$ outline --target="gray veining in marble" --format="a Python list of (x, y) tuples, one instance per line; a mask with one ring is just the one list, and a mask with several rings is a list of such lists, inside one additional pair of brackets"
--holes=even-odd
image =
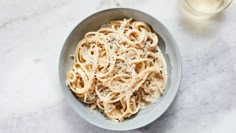
[(86, 132), (90, 133), (101, 132), (109, 133), (110, 131), (98, 128), (90, 124), (85, 121), (73, 111), (65, 101), (58, 80), (58, 64), (60, 51), (66, 38), (73, 28), (82, 20), (89, 15), (101, 10), (113, 7), (127, 7), (137, 9), (150, 14), (162, 22), (174, 36), (179, 46), (182, 57), (183, 67), (183, 73), (182, 80), (178, 94), (170, 108), (161, 117), (151, 124), (140, 129), (126, 132), (132, 132), (139, 133), (144, 132), (157, 133), (200, 133), (223, 133), (221, 132), (233, 133), (236, 129), (235, 125), (236, 121), (236, 58), (236, 5), (235, 0), (232, 5), (221, 14), (209, 19), (198, 20), (194, 19), (190, 19), (181, 13), (178, 5), (179, 1), (143, 0), (93, 0), (89, 1), (75, 0), (68, 1), (64, 0), (53, 0), (49, 1), (43, 0), (23, 0), (19, 1), (15, 0), (10, 1), (4, 0), (0, 0), (0, 7), (0, 72), (0, 133), (10, 133), (15, 132), (20, 133), (33, 132), (38, 133), (53, 132), (66, 133)]

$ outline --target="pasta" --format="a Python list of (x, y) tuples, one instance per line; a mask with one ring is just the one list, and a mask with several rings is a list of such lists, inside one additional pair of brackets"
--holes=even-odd
[(161, 51), (157, 44), (158, 44), (158, 38), (156, 34), (152, 32), (150, 28), (146, 23), (129, 19), (122, 20), (116, 20), (102, 26), (98, 31), (86, 33), (83, 39), (78, 44), (74, 53), (73, 64), (67, 74), (66, 83), (70, 90), (83, 102), (90, 105), (93, 109), (97, 108), (102, 112), (110, 119), (117, 122), (121, 122), (135, 114), (149, 104), (153, 102), (163, 94), (167, 81), (167, 72), (165, 60)]

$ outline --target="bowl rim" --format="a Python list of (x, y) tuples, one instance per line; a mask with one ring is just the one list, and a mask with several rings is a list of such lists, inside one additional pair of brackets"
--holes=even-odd
[[(60, 53), (59, 62), (58, 73), (59, 71), (59, 81), (62, 89), (67, 103), (69, 103), (69, 104), (76, 113), (86, 121), (91, 124), (97, 127), (109, 130), (116, 131), (124, 131), (136, 129), (143, 127), (151, 123), (160, 117), (170, 106), (173, 102), (174, 98), (175, 98), (181, 82), (182, 72), (182, 63), (180, 51), (177, 44), (175, 39), (174, 38), (170, 33), (166, 26), (165, 26), (158, 20), (154, 17), (145, 12), (136, 9), (130, 8), (110, 8), (108, 9), (103, 10), (93, 13), (85, 18), (76, 25), (67, 37), (66, 40), (63, 45)], [(60, 67), (62, 67), (61, 63), (62, 63), (62, 54), (66, 47), (67, 42), (69, 41), (69, 37), (73, 34), (77, 27), (83, 23), (85, 23), (87, 19), (88, 19), (101, 13), (106, 12), (112, 11), (113, 10), (126, 10), (133, 11), (135, 12), (144, 14), (149, 17), (155, 19), (155, 21), (159, 22), (160, 25), (165, 28), (166, 31), (170, 36), (174, 43), (173, 44), (174, 49), (175, 49), (176, 54), (177, 52), (176, 57), (179, 61), (179, 68), (178, 73), (179, 71), (178, 80), (175, 89), (173, 89), (174, 92), (170, 94), (172, 94), (171, 99), (168, 99), (167, 105), (162, 110), (159, 114), (160, 115), (156, 115), (147, 121), (143, 121), (143, 123), (141, 124), (135, 124), (132, 126), (122, 128), (119, 126), (116, 127), (118, 128), (112, 128), (105, 126), (101, 124), (98, 124), (95, 122), (82, 115), (81, 114), (76, 108), (74, 104), (73, 105), (71, 100), (69, 100), (68, 95), (65, 95), (66, 93), (66, 89), (63, 87), (65, 86), (64, 83), (66, 82), (62, 82), (62, 71), (61, 73), (62, 68)]]

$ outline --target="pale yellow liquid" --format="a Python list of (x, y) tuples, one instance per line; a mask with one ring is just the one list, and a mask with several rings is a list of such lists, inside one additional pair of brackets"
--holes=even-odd
[(223, 3), (224, 5), (224, 0), (186, 0), (192, 8), (196, 10), (204, 13), (208, 13), (213, 12), (219, 9), (222, 5)]
[(183, 13), (189, 16), (194, 16), (196, 18), (206, 18), (215, 15), (220, 12), (222, 11), (231, 4), (232, 0), (180, 0), (179, 6), (180, 6), (181, 11), (183, 11)]

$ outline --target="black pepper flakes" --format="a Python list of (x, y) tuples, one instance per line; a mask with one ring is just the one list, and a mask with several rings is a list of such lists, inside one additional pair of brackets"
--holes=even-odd
[(70, 55), (70, 57), (73, 61), (74, 58), (74, 55)]

